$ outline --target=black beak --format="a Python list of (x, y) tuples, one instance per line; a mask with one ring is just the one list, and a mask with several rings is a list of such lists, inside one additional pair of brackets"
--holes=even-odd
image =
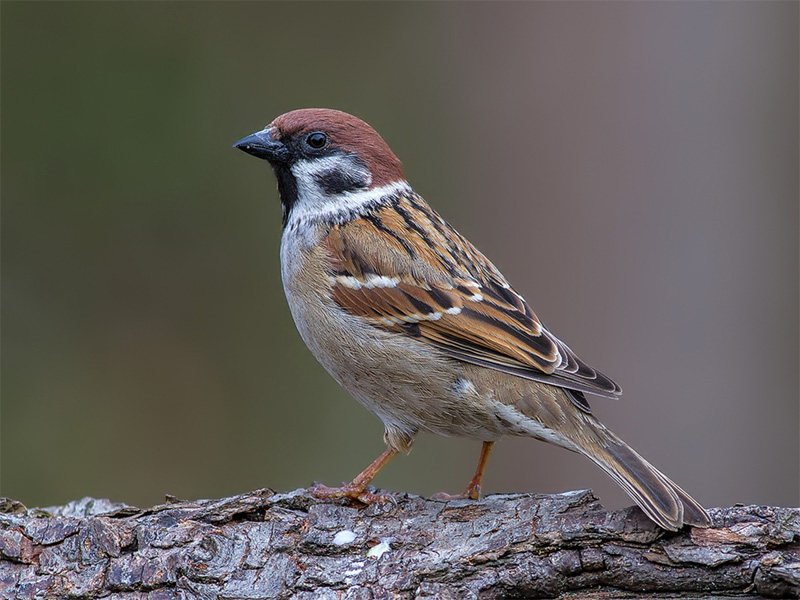
[(272, 128), (268, 127), (261, 131), (257, 132), (242, 139), (235, 143), (234, 147), (239, 149), (258, 158), (264, 159), (272, 163), (277, 162), (287, 162), (289, 158), (289, 151), (285, 145), (272, 137), (271, 132)]

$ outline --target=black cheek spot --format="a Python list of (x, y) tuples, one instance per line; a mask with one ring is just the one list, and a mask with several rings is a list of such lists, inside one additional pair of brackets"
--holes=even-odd
[(347, 171), (336, 169), (332, 169), (315, 175), (314, 178), (316, 182), (326, 194), (334, 195), (366, 188), (369, 184), (369, 180), (366, 173)]

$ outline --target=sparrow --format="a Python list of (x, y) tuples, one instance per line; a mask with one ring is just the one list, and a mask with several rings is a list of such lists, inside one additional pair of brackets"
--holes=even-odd
[(317, 497), (348, 497), (368, 503), (387, 498), (367, 490), (378, 471), (399, 452), (409, 452), (419, 431), (483, 441), (477, 470), (463, 494), (454, 497), (480, 498), (482, 476), (493, 443), (506, 436), (529, 436), (585, 455), (613, 478), (658, 526), (674, 531), (685, 525), (709, 527), (711, 520), (704, 508), (594, 417), (585, 394), (611, 398), (621, 395), (621, 388), (607, 376), (587, 364), (545, 327), (522, 296), (481, 252), (436, 213), (408, 184), (400, 161), (375, 129), (350, 114), (330, 109), (299, 109), (278, 116), (267, 127), (238, 141), (234, 147), (268, 162), (275, 173), (282, 208), (281, 273), (287, 302), (299, 333), (312, 354), (339, 384), (384, 423), (386, 450), (351, 482), (334, 489), (317, 483), (313, 491)]

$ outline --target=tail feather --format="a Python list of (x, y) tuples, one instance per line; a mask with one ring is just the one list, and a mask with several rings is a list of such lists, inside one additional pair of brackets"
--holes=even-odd
[[(699, 527), (708, 527), (712, 525), (711, 519), (703, 507), (590, 414), (576, 409), (569, 390), (547, 386), (540, 386), (533, 395), (524, 397), (513, 407), (534, 424), (522, 427), (527, 421), (519, 420), (521, 429), (533, 437), (556, 444), (587, 456), (615, 480), (639, 506), (651, 520), (664, 529), (676, 531), (684, 525)], [(514, 422), (511, 414), (508, 422)]]
[(667, 479), (678, 495), (684, 506), (684, 510), (683, 523), (691, 526), (704, 528), (712, 526), (712, 522), (707, 510), (695, 500), (686, 492), (672, 481)]
[(580, 444), (580, 450), (611, 476), (655, 523), (667, 530), (677, 531), (685, 524), (701, 527), (711, 526), (711, 520), (704, 508), (673, 482), (654, 467), (619, 438), (598, 423), (593, 429), (597, 437), (592, 443)]

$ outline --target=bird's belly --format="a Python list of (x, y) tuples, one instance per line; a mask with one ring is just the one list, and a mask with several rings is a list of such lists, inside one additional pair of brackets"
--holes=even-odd
[(482, 440), (498, 439), (502, 434), (488, 415), (487, 404), (461, 376), (463, 364), (446, 356), (434, 347), (366, 323), (334, 306), (315, 306), (306, 299), (304, 303), (290, 302), (294, 319), (301, 336), (314, 356), (331, 375), (338, 382), (362, 404), (381, 419), (387, 427), (394, 427), (412, 437), (419, 429), (443, 435), (467, 437)]
[(286, 285), (286, 294), (297, 329), (310, 351), (331, 376), (364, 406), (383, 421), (390, 439), (393, 431), (410, 441), (419, 430), (441, 435), (464, 437), (484, 441), (496, 440), (507, 433), (499, 420), (494, 418), (488, 403), (462, 375), (465, 364), (448, 357), (434, 347), (366, 323), (361, 319), (348, 314), (321, 295), (312, 300), (306, 292), (301, 303), (290, 285)]

